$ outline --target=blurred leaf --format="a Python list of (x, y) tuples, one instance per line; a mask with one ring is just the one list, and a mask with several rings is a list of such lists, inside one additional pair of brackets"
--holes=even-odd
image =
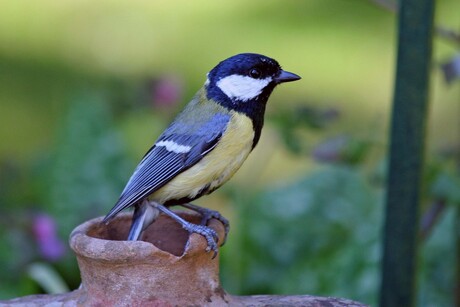
[(280, 129), (280, 133), (285, 145), (289, 151), (290, 150), (293, 153), (297, 154), (301, 154), (303, 151), (303, 145), (300, 138), (296, 135), (294, 130), (286, 127), (281, 127)]
[(51, 294), (56, 294), (68, 292), (69, 290), (63, 279), (59, 275), (52, 266), (45, 263), (32, 263), (28, 268), (28, 273), (30, 277), (34, 280), (44, 289), (46, 293)]
[(293, 108), (286, 109), (282, 109), (277, 111), (276, 116), (273, 116), (274, 121), (280, 126), (288, 128), (304, 127), (316, 129), (322, 129), (339, 118), (340, 113), (337, 109), (331, 108), (323, 108), (308, 106), (304, 104), (297, 105)]
[(273, 121), (278, 127), (283, 140), (287, 148), (292, 152), (297, 154), (301, 154), (305, 146), (303, 143), (304, 138), (299, 136), (299, 130), (305, 130), (305, 128), (318, 130), (326, 128), (331, 123), (335, 121), (341, 115), (337, 109), (329, 108), (319, 108), (302, 105), (298, 105), (294, 108), (277, 110), (276, 115), (272, 116)]
[(349, 164), (356, 164), (362, 162), (371, 147), (371, 143), (367, 141), (358, 139), (347, 135), (340, 135), (325, 140), (314, 148), (312, 155), (317, 161), (330, 163), (335, 162)]
[(292, 110), (292, 119), (294, 124), (298, 126), (302, 126), (310, 128), (323, 129), (332, 122), (338, 119), (341, 113), (336, 109), (330, 108), (321, 108), (309, 107), (304, 105), (300, 105)]

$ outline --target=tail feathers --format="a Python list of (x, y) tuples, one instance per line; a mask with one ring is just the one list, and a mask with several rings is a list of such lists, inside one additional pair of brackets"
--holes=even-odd
[(128, 207), (129, 207), (129, 205), (121, 204), (121, 203), (119, 200), (115, 205), (104, 218), (102, 223), (106, 223), (114, 217), (123, 210)]

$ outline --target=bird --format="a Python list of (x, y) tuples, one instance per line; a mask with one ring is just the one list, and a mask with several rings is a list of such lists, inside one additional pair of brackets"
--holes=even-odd
[[(273, 90), (278, 84), (299, 80), (300, 76), (282, 69), (277, 61), (264, 55), (253, 53), (241, 53), (223, 60), (208, 73), (204, 85), (164, 131), (144, 156), (129, 179), (118, 200), (102, 221), (106, 224), (125, 208), (135, 207), (128, 237), (129, 241), (139, 240), (143, 231), (162, 213), (170, 217), (181, 225), (188, 232), (201, 234), (207, 241), (207, 252), (213, 250), (216, 257), (218, 240), (217, 233), (205, 224), (211, 218), (217, 218), (225, 224), (225, 237), (229, 229), (228, 221), (216, 211), (200, 207), (189, 203), (216, 190), (231, 178), (240, 167), (258, 143), (261, 135), (267, 101)], [(177, 205), (199, 212), (202, 216), (201, 224), (194, 224), (185, 220), (168, 208)]]

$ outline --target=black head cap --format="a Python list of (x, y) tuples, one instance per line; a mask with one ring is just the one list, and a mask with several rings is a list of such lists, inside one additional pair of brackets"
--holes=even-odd
[(208, 77), (207, 86), (208, 98), (224, 104), (230, 103), (232, 104), (247, 103), (251, 101), (256, 101), (264, 104), (268, 100), (269, 96), (276, 85), (283, 82), (295, 81), (301, 79), (297, 75), (282, 70), (277, 61), (273, 59), (259, 54), (249, 53), (243, 53), (231, 57), (221, 62), (209, 72)]

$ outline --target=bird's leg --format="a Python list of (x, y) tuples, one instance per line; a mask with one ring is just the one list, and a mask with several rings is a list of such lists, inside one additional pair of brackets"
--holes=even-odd
[(189, 203), (179, 205), (181, 206), (199, 213), (202, 217), (201, 224), (206, 226), (210, 219), (216, 219), (220, 221), (224, 226), (225, 232), (225, 236), (222, 245), (224, 245), (226, 241), (228, 233), (229, 233), (230, 227), (229, 221), (224, 217), (217, 211), (205, 208)]
[(158, 216), (160, 211), (156, 207), (151, 205), (146, 199), (142, 203), (135, 205), (134, 213), (132, 218), (132, 222), (129, 233), (128, 238), (129, 241), (135, 241), (139, 239), (142, 233), (149, 225), (153, 223)]
[(205, 237), (207, 244), (206, 252), (214, 251), (213, 259), (217, 255), (218, 249), (218, 236), (216, 232), (212, 229), (204, 225), (197, 225), (189, 222), (185, 220), (164, 206), (155, 202), (150, 202), (150, 204), (156, 207), (160, 211), (167, 215), (177, 222), (186, 230), (191, 233), (197, 233)]

